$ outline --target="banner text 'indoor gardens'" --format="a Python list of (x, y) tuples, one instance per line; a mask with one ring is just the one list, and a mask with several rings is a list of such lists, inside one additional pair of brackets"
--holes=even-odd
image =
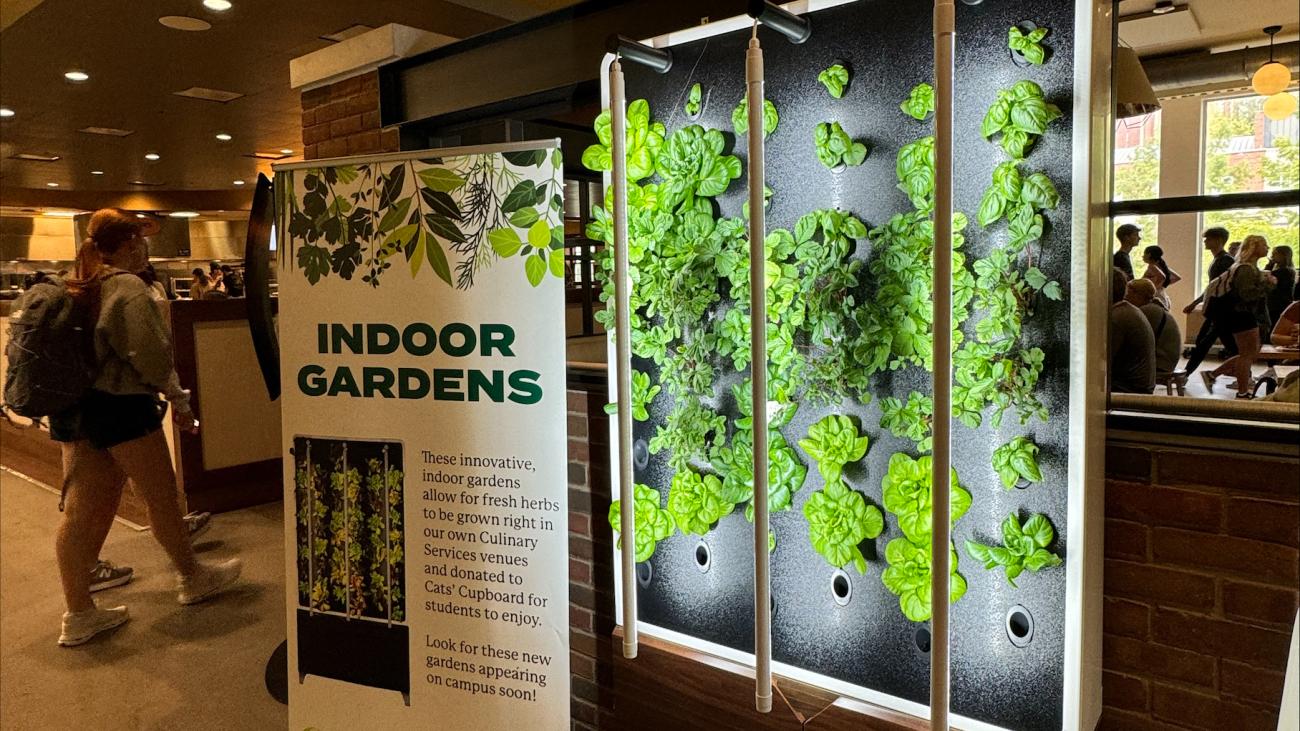
[[(532, 370), (497, 370), (338, 365), (329, 367), (308, 363), (298, 370), (297, 384), (302, 393), (309, 396), (343, 396), (361, 398), (433, 399), (443, 401), (509, 401), (523, 405), (537, 404), (541, 399), (540, 373)], [(317, 328), (317, 353), (380, 356), (399, 354), (418, 357), (432, 356), (436, 353), (455, 358), (477, 355), (484, 357), (514, 357), (515, 330), (508, 325), (495, 323), (470, 324), (454, 322), (437, 327), (427, 323), (415, 322), (401, 328), (385, 323), (318, 323)]]

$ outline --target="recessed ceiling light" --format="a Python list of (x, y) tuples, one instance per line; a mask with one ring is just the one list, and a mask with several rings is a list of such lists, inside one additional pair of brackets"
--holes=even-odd
[(158, 20), (161, 25), (168, 28), (182, 31), (193, 32), (199, 32), (208, 30), (212, 27), (210, 23), (202, 19), (186, 16), (162, 16)]
[(151, 161), (156, 161), (160, 159), (160, 155), (155, 152), (149, 152), (144, 155), (145, 159)]
[(245, 180), (235, 180), (234, 179), (233, 184), (237, 186), (241, 186), (245, 184)]
[(76, 83), (81, 83), (86, 81), (90, 78), (88, 74), (81, 70), (71, 70), (63, 74), (66, 80)]
[(92, 170), (91, 173), (93, 175), (104, 175), (104, 171), (100, 170)]
[(61, 159), (59, 155), (30, 153), (19, 153), (11, 156), (11, 159), (16, 159), (29, 161), (46, 162), (53, 162)]
[(1151, 12), (1154, 14), (1165, 14), (1173, 12), (1176, 9), (1173, 0), (1158, 0), (1155, 6)]
[(284, 155), (293, 155), (294, 151), (291, 149), (283, 148), (285, 149), (280, 149), (280, 153)]
[(209, 9), (218, 12), (223, 12), (230, 9), (233, 3), (228, 0), (203, 0), (203, 5)]
[(174, 211), (169, 213), (169, 217), (178, 218), (197, 218), (200, 214), (194, 211)]
[(233, 139), (231, 135), (227, 133), (221, 132), (223, 133), (218, 133), (214, 136), (218, 141), (227, 142)]
[(46, 184), (47, 186), (52, 188), (59, 187), (60, 184), (56, 182), (47, 182)]
[(0, 107), (0, 118), (7, 118), (15, 116), (15, 112), (11, 109), (7, 107)]

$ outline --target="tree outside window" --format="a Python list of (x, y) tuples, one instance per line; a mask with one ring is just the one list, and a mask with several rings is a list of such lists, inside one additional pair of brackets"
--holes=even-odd
[[(1114, 156), (1114, 201), (1128, 201), (1158, 198), (1160, 183), (1160, 148), (1161, 118), (1160, 111), (1149, 114), (1116, 121)], [(1154, 215), (1120, 216), (1113, 219), (1111, 243), (1113, 248), (1119, 248), (1112, 232), (1119, 226), (1128, 223), (1136, 224), (1142, 229), (1144, 241), (1153, 242), (1158, 240), (1158, 218)]]

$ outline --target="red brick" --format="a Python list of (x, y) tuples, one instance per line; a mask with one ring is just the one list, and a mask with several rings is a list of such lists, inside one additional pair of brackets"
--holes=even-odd
[(596, 664), (593, 658), (574, 652), (570, 652), (570, 670), (573, 675), (595, 681), (595, 668)]
[(1268, 580), (1284, 581), (1293, 583), (1297, 581), (1297, 556), (1300, 552), (1296, 548), (1247, 539), (1178, 529), (1157, 527), (1152, 530), (1152, 554), (1155, 562), (1170, 563), (1203, 570), (1219, 569), (1226, 572)]
[(324, 124), (317, 124), (303, 129), (303, 136), (304, 144), (317, 144), (326, 140), (330, 139), (329, 128), (328, 122)]
[(567, 443), (569, 461), (584, 462), (590, 461), (590, 447), (587, 441), (580, 439), (570, 439)]
[(1218, 451), (1211, 455), (1193, 452), (1162, 452), (1157, 455), (1157, 483), (1163, 485), (1194, 485), (1229, 488), (1235, 493), (1251, 492), (1292, 501), (1296, 499), (1295, 480), (1280, 479), (1289, 470), (1294, 471), (1296, 463), (1294, 458), (1285, 459), (1248, 456), (1231, 456)]
[(1201, 654), (1134, 639), (1108, 635), (1103, 640), (1103, 663), (1106, 670), (1164, 679), (1203, 686), (1210, 690), (1214, 687), (1216, 667), (1215, 658), (1207, 654)]
[(1149, 635), (1151, 609), (1148, 605), (1121, 599), (1106, 597), (1104, 601), (1103, 616), (1103, 629), (1105, 633), (1141, 639), (1146, 639)]
[(590, 610), (570, 605), (569, 609), (570, 623), (571, 628), (589, 632), (593, 631), (593, 618)]
[(1238, 498), (1230, 498), (1226, 504), (1226, 533), (1236, 536), (1280, 543), (1290, 546), (1300, 545), (1300, 510), (1295, 503), (1288, 503)]
[(1145, 714), (1139, 714), (1108, 707), (1103, 709), (1102, 715), (1096, 727), (1097, 731), (1183, 731), (1184, 727), (1176, 726), (1152, 719)]
[(364, 129), (373, 129), (377, 130), (382, 126), (381, 121), (381, 114), (378, 108), (362, 112), (362, 121)]
[(1225, 580), (1222, 584), (1222, 607), (1226, 615), (1253, 623), (1275, 624), (1288, 629), (1294, 621), (1296, 614), (1298, 593), (1294, 587), (1282, 588)]
[(588, 435), (587, 427), (588, 427), (587, 419), (580, 416), (574, 416), (570, 415), (567, 419), (568, 434), (570, 438), (580, 438)]
[(381, 145), (382, 151), (389, 152), (400, 151), (400, 131), (397, 127), (392, 127), (381, 130)]
[(568, 484), (576, 486), (581, 486), (587, 484), (586, 473), (586, 465), (571, 461), (568, 465)]
[(1152, 687), (1152, 710), (1155, 717), (1197, 728), (1218, 731), (1229, 729), (1233, 731), (1275, 731), (1277, 722), (1277, 711), (1270, 712), (1253, 707), (1221, 700), (1217, 697), (1162, 684), (1156, 682)]
[(591, 520), (589, 515), (580, 512), (572, 511), (569, 514), (569, 530), (570, 532), (590, 537), (591, 532)]
[(342, 139), (329, 139), (319, 143), (317, 149), (319, 157), (324, 158), (329, 158), (346, 156), (347, 152), (346, 140)]
[(569, 535), (569, 556), (583, 559), (590, 560), (594, 557), (593, 546), (592, 541), (585, 537), (573, 535)]
[(569, 579), (573, 582), (590, 585), (592, 577), (592, 568), (589, 562), (570, 557), (569, 562)]
[(1256, 627), (1235, 622), (1157, 608), (1152, 619), (1152, 636), (1155, 641), (1174, 647), (1236, 660), (1265, 669), (1284, 670), (1291, 635), (1287, 632)]
[(362, 81), (360, 77), (352, 77), (332, 84), (327, 87), (329, 89), (331, 100), (343, 99), (351, 96), (361, 91)]
[(312, 90), (304, 91), (301, 96), (301, 105), (303, 109), (315, 109), (329, 102), (330, 96), (330, 87), (321, 87)]
[(569, 587), (569, 601), (571, 606), (578, 606), (595, 611), (597, 608), (597, 599), (596, 594), (592, 587), (570, 582)]
[(600, 700), (600, 689), (595, 683), (582, 678), (573, 678), (571, 682), (571, 689), (572, 695), (580, 699), (588, 701), (599, 706)]
[(317, 154), (318, 146), (315, 144), (304, 145), (304, 159), (315, 159), (319, 156)]
[(316, 108), (316, 120), (318, 124), (331, 122), (338, 119), (348, 116), (348, 106), (346, 100), (335, 100)]
[(361, 89), (364, 90), (378, 89), (379, 84), (378, 79), (378, 71), (373, 71), (358, 77), (361, 81)]
[(329, 132), (331, 137), (336, 138), (341, 138), (361, 131), (362, 127), (361, 122), (361, 116), (358, 114), (333, 120), (329, 124)]
[(1273, 708), (1279, 708), (1284, 684), (1284, 676), (1282, 672), (1261, 669), (1230, 660), (1222, 660), (1220, 668), (1220, 689), (1222, 695), (1265, 704)]
[[(372, 91), (362, 91), (348, 98), (347, 103), (347, 110), (350, 115), (362, 115), (366, 113), (379, 110), (379, 99), (378, 90)], [(378, 124), (374, 125), (377, 129)]]
[(1105, 519), (1105, 556), (1113, 558), (1124, 558), (1141, 562), (1146, 562), (1148, 558), (1148, 527), (1142, 524), (1118, 519)]
[(569, 390), (566, 394), (566, 399), (567, 409), (569, 413), (585, 414), (589, 395), (585, 392), (576, 390)]
[(347, 139), (349, 155), (372, 154), (380, 151), (379, 144), (380, 137), (377, 130), (369, 130), (350, 135)]
[(589, 702), (574, 698), (571, 701), (571, 715), (572, 719), (575, 723), (582, 723), (590, 725), (594, 725), (597, 720), (597, 710), (595, 706)]
[(569, 636), (570, 640), (570, 648), (587, 655), (595, 657), (599, 656), (602, 644), (595, 636), (588, 632), (574, 630), (571, 625)]
[(1151, 525), (1194, 528), (1217, 533), (1222, 521), (1222, 498), (1218, 494), (1193, 490), (1117, 482), (1108, 483), (1106, 499), (1106, 517), (1142, 522)]
[(1104, 592), (1108, 596), (1150, 601), (1155, 604), (1210, 610), (1215, 604), (1215, 587), (1213, 578), (1188, 572), (1110, 559), (1106, 559), (1104, 569)]
[(305, 109), (301, 115), (301, 126), (304, 130), (316, 123), (316, 115), (314, 109)]
[(1129, 710), (1145, 712), (1149, 708), (1147, 682), (1141, 678), (1105, 671), (1102, 678), (1103, 692), (1103, 703), (1108, 706)]

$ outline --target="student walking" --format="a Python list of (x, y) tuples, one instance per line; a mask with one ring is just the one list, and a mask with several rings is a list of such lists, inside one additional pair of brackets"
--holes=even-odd
[[(1213, 319), (1207, 315), (1204, 318), (1185, 366), (1179, 375), (1185, 380), (1189, 375), (1195, 372), (1217, 339), (1223, 343), (1225, 359), (1231, 357), (1237, 353), (1236, 343), (1231, 334), (1217, 329)], [(1235, 262), (1235, 258), (1224, 249), (1230, 236), (1228, 230), (1221, 227), (1210, 227), (1203, 232), (1203, 246), (1213, 257), (1209, 273), (1209, 278), (1211, 282), (1228, 271)], [(1190, 314), (1205, 298), (1204, 291), (1183, 309), (1184, 314)]]

